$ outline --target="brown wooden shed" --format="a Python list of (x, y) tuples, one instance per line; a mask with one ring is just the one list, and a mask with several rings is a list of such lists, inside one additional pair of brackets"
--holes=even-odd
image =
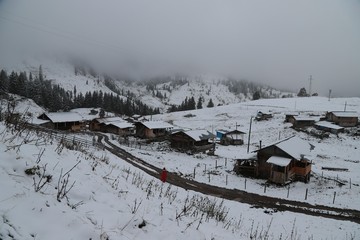
[(281, 141), (262, 148), (256, 151), (257, 153), (258, 168), (257, 170), (259, 177), (266, 178), (270, 181), (275, 183), (284, 184), (289, 181), (294, 180), (300, 180), (306, 182), (310, 181), (311, 163), (308, 156), (313, 146), (301, 139), (295, 136), (294, 136)]
[(357, 112), (353, 111), (334, 111), (330, 112), (327, 112), (326, 115), (326, 120), (329, 121), (333, 122), (338, 125), (344, 127), (353, 127), (357, 125), (358, 123), (358, 116)]
[(136, 131), (136, 136), (143, 138), (146, 138), (151, 139), (168, 135), (170, 132), (174, 127), (174, 126), (166, 122), (162, 121), (146, 121), (142, 122), (137, 122), (135, 123)]
[(214, 142), (210, 142), (215, 138), (215, 135), (210, 132), (206, 130), (190, 130), (186, 131), (179, 131), (172, 134), (171, 135), (170, 139), (172, 147), (183, 151), (189, 151), (192, 153), (205, 151), (210, 150), (214, 150)]

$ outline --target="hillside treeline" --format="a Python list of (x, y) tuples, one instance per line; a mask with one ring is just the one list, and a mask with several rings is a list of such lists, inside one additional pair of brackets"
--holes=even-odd
[(30, 73), (22, 72), (18, 73), (13, 71), (9, 74), (4, 70), (0, 70), (0, 94), (3, 95), (8, 93), (15, 94), (28, 98), (33, 99), (35, 103), (51, 112), (62, 111), (68, 111), (74, 108), (80, 108), (84, 107), (88, 108), (97, 107), (102, 108), (107, 111), (130, 116), (134, 114), (147, 115), (155, 114), (159, 113), (159, 109), (150, 107), (138, 100), (131, 94), (128, 96), (120, 96), (119, 94), (105, 93), (101, 91), (86, 92), (84, 96), (83, 92), (77, 93), (76, 87), (74, 87), (73, 91), (68, 91), (56, 84), (52, 84), (50, 80), (45, 79), (40, 65), (38, 76), (34, 76)]

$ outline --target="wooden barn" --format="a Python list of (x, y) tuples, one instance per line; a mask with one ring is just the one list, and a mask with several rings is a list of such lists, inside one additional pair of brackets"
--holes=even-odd
[(182, 151), (189, 151), (192, 153), (205, 151), (210, 150), (214, 151), (214, 142), (210, 142), (215, 138), (215, 135), (210, 132), (206, 130), (191, 130), (187, 131), (179, 131), (172, 134), (170, 138), (171, 144), (172, 147)]
[(316, 123), (315, 122), (319, 120), (319, 118), (312, 117), (300, 116), (293, 116), (289, 117), (289, 122), (292, 123), (293, 127), (296, 128), (302, 128), (312, 126)]
[(308, 156), (313, 148), (313, 146), (307, 142), (295, 136), (291, 137), (276, 143), (262, 148), (256, 151), (257, 155), (257, 173), (259, 177), (266, 178), (273, 183), (284, 184), (293, 180), (298, 180), (306, 182), (310, 181), (311, 163)]
[(86, 122), (81, 115), (75, 112), (53, 112), (49, 113), (44, 113), (39, 116), (38, 119), (44, 120), (48, 120), (49, 122), (44, 126), (51, 128), (61, 130), (66, 130), (79, 131), (86, 128)]
[(108, 117), (106, 118), (98, 118), (93, 120), (90, 125), (90, 130), (116, 134), (122, 136), (128, 136), (134, 134), (134, 126), (133, 124), (126, 121), (119, 117)]
[(339, 126), (334, 124), (330, 122), (324, 121), (320, 121), (316, 123), (315, 123), (314, 127), (319, 130), (326, 131), (324, 132), (329, 132), (334, 134), (338, 134), (339, 133), (344, 132), (344, 127)]
[(137, 122), (135, 123), (136, 131), (136, 136), (143, 138), (151, 139), (165, 136), (170, 134), (170, 132), (174, 127), (174, 126), (166, 122), (162, 121), (147, 121), (143, 122)]
[(217, 130), (216, 133), (216, 137), (220, 142), (220, 144), (225, 145), (243, 145), (244, 141), (244, 136), (246, 133), (236, 129), (237, 130)]
[(287, 112), (289, 113), (285, 113), (285, 118), (284, 122), (290, 122), (291, 119), (292, 121), (294, 116), (295, 117), (299, 115), (298, 113), (294, 112)]
[(255, 120), (260, 121), (264, 120), (268, 120), (274, 116), (270, 113), (266, 113), (261, 111), (258, 111), (257, 116), (256, 114)]
[(326, 115), (326, 120), (332, 122), (333, 122), (338, 125), (344, 127), (353, 127), (357, 125), (358, 123), (358, 116), (357, 112), (353, 111), (334, 111), (330, 112), (327, 112)]

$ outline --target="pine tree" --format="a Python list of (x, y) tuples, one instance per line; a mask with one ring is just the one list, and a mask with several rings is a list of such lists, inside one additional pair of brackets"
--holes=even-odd
[(305, 88), (303, 88), (305, 87), (301, 88), (297, 96), (301, 97), (305, 97), (308, 96), (308, 95)]
[(188, 102), (188, 110), (192, 110), (196, 109), (196, 103), (194, 97), (191, 97)]
[(260, 92), (259, 91), (255, 91), (253, 95), (253, 100), (257, 100), (260, 99)]
[(197, 104), (197, 109), (202, 109), (202, 97), (199, 97)]
[(44, 77), (42, 67), (42, 65), (40, 65), (39, 68), (39, 76), (38, 77), (41, 82), (44, 81)]
[(18, 76), (16, 72), (12, 71), (9, 77), (9, 84), (8, 91), (9, 93), (18, 94), (17, 84)]
[(105, 116), (105, 112), (103, 108), (101, 108), (99, 113), (99, 117), (102, 118), (106, 117)]
[(27, 85), (26, 83), (28, 82), (26, 72), (21, 72), (19, 76), (18, 75), (17, 84), (16, 83), (17, 87), (18, 94), (25, 97), (27, 94)]
[(214, 107), (214, 103), (213, 103), (212, 99), (210, 99), (207, 106), (209, 108)]
[(0, 92), (8, 92), (9, 79), (7, 74), (6, 71), (2, 70), (1, 69), (0, 76)]

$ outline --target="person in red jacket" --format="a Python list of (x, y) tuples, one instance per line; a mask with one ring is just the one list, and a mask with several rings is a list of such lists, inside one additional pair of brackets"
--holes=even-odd
[(166, 182), (167, 176), (167, 172), (165, 168), (166, 167), (164, 167), (161, 173), (161, 174), (160, 178), (162, 182)]

